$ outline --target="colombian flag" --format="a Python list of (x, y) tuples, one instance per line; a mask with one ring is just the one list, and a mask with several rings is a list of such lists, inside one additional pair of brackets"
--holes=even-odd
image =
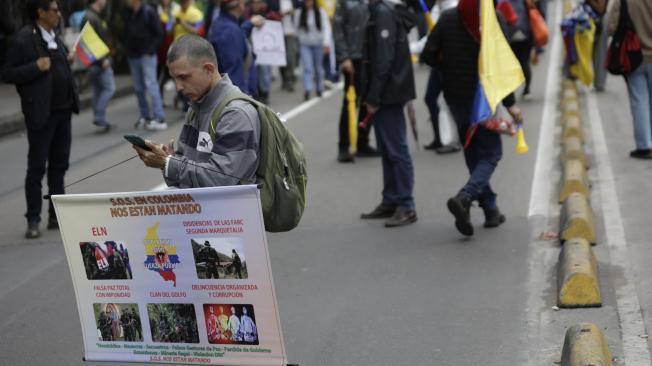
[(478, 61), (479, 78), (471, 114), (471, 127), (466, 138), (468, 144), (479, 123), (491, 118), (495, 114), (498, 104), (524, 82), (525, 78), (519, 63), (500, 28), (494, 7), (493, 0), (480, 0), (480, 51)]
[(88, 67), (98, 60), (99, 60), (108, 55), (110, 51), (106, 44), (101, 39), (90, 24), (89, 22), (86, 22), (81, 32), (75, 47), (76, 54), (84, 65)]

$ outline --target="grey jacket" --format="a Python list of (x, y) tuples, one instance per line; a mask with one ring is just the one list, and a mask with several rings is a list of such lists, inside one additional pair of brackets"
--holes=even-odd
[(337, 0), (336, 8), (333, 20), (333, 35), (337, 61), (341, 62), (347, 59), (355, 60), (363, 59), (363, 50), (366, 33), (366, 28), (369, 17), (369, 9), (366, 1), (362, 0)]
[(220, 116), (216, 126), (215, 140), (212, 142), (209, 130), (213, 112), (224, 98), (233, 93), (240, 91), (225, 74), (213, 89), (201, 100), (192, 104), (180, 135), (176, 152), (169, 160), (164, 173), (164, 178), (168, 186), (187, 188), (235, 185), (242, 183), (253, 183), (258, 165), (260, 134), (260, 122), (256, 109), (249, 103), (237, 100), (228, 104)]

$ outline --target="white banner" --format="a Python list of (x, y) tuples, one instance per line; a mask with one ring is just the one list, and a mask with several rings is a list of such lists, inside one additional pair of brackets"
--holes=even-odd
[(73, 281), (82, 328), (86, 361), (123, 361), (229, 365), (287, 365), (287, 360), (280, 325), (258, 190), (255, 185), (162, 191), (54, 196), (53, 200)]
[(285, 43), (282, 22), (266, 20), (264, 24), (261, 28), (254, 27), (252, 34), (253, 51), (256, 56), (256, 64), (259, 65), (285, 66), (286, 62)]

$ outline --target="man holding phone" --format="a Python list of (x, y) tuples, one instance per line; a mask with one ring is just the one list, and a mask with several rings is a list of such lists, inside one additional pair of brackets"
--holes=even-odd
[[(175, 152), (173, 140), (165, 146), (145, 139), (145, 143), (152, 151), (148, 151), (134, 144), (134, 148), (146, 166), (161, 169), (167, 185), (183, 188), (236, 185), (244, 181), (254, 181), (258, 162), (261, 125), (256, 109), (247, 101), (237, 100), (228, 103), (216, 120), (212, 122), (214, 110), (230, 95), (241, 92), (230, 80), (227, 75), (220, 76), (214, 49), (210, 43), (197, 35), (187, 35), (175, 41), (171, 46), (168, 53), (168, 65), (170, 73), (176, 84), (177, 91), (182, 94), (191, 102), (187, 117), (179, 138), (179, 144)], [(210, 134), (211, 122), (215, 126), (214, 141)]]
[[(70, 64), (74, 56), (74, 52), (69, 52), (62, 41), (54, 31), (60, 19), (58, 2), (53, 0), (28, 0), (25, 7), (31, 23), (22, 28), (15, 36), (12, 44), (7, 50), (6, 60), (2, 75), (4, 82), (15, 84), (21, 99), (21, 105), (25, 120), (29, 147), (27, 173), (25, 181), (25, 193), (27, 204), (26, 218), (28, 223), (25, 237), (30, 239), (40, 237), (39, 224), (41, 220), (42, 200), (42, 180), (47, 168), (48, 185), (49, 195), (64, 194), (64, 175), (68, 168), (71, 142), (71, 113), (78, 113), (79, 99)], [(47, 229), (58, 229), (58, 223), (52, 203), (50, 202)]]

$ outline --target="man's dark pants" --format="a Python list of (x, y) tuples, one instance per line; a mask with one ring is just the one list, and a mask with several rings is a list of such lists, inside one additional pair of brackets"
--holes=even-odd
[[(338, 144), (340, 151), (348, 151), (350, 146), (348, 118), (348, 103), (346, 97), (346, 93), (351, 83), (351, 78), (345, 74), (344, 77), (345, 83), (343, 103), (340, 119), (339, 128), (339, 144)], [(353, 79), (353, 84), (356, 91), (356, 105), (360, 104), (359, 107), (358, 121), (362, 120), (366, 115), (366, 109), (363, 103), (360, 103), (360, 96), (363, 79), (362, 64), (362, 60), (352, 60), (353, 65), (355, 70)], [(366, 128), (358, 128), (358, 134), (357, 147), (365, 147), (369, 145), (369, 133), (370, 135), (371, 124), (367, 124)]]
[[(27, 174), (25, 181), (25, 192), (27, 204), (27, 212), (25, 216), (29, 222), (40, 222), (40, 216), (42, 208), (42, 180), (47, 168), (48, 193), (52, 195), (64, 193), (64, 176), (69, 166), (69, 161), (71, 141), (71, 110), (54, 111), (51, 113), (48, 121), (42, 129), (35, 130), (27, 129), (27, 136), (29, 145)], [(55, 219), (56, 215), (51, 200), (48, 208), (50, 218)]]
[(382, 157), (383, 173), (383, 203), (387, 205), (395, 205), (410, 210), (415, 210), (415, 205), (413, 197), (414, 177), (413, 165), (409, 152), (406, 135), (407, 131), (403, 103), (394, 105), (382, 105), (374, 115), (372, 120), (376, 133), (379, 151)]
[(438, 98), (442, 90), (442, 86), (441, 75), (438, 69), (432, 67), (429, 77), (424, 100), (429, 111), (434, 135), (434, 141), (441, 143), (441, 139), (439, 131), (439, 117), (440, 109), (438, 105)]
[[(502, 157), (502, 143), (500, 135), (480, 126), (473, 137), (469, 146), (464, 151), (465, 161), (470, 174), (468, 181), (461, 190), (462, 191), (472, 196), (474, 200), (478, 200), (480, 206), (486, 210), (496, 208), (496, 194), (492, 189), (490, 183), (490, 179), (496, 168), (498, 163)], [(448, 103), (449, 108), (458, 127), (458, 132), (461, 139), (465, 138), (470, 123), (471, 103), (462, 103), (458, 104)]]

